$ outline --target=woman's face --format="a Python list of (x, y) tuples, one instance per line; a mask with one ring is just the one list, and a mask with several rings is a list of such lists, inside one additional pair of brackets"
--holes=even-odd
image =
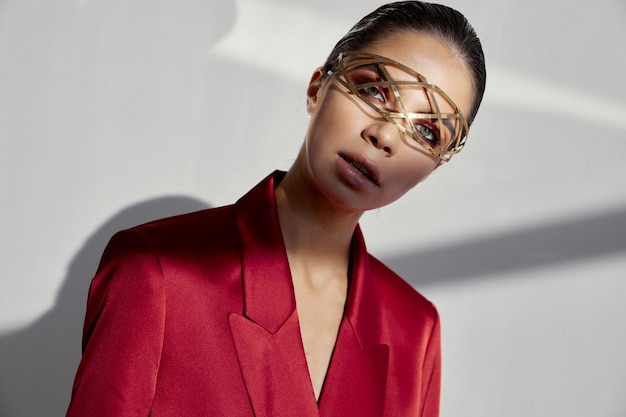
[[(440, 164), (440, 160), (409, 135), (401, 131), (369, 106), (364, 99), (387, 111), (401, 113), (403, 105), (405, 113), (433, 113), (432, 101), (422, 88), (400, 86), (401, 104), (396, 100), (392, 92), (379, 88), (363, 90), (360, 99), (334, 77), (323, 77), (319, 70), (313, 76), (307, 92), (307, 107), (311, 117), (302, 155), (305, 175), (322, 194), (335, 205), (350, 211), (363, 211), (384, 206), (394, 201), (427, 177)], [(382, 38), (366, 47), (363, 52), (380, 55), (409, 67), (443, 90), (464, 114), (468, 113), (473, 95), (471, 79), (463, 61), (443, 42), (429, 34), (410, 31), (402, 31)], [(394, 81), (416, 81), (414, 76), (394, 66), (386, 66), (387, 71)], [(432, 139), (435, 132), (445, 138), (445, 132), (437, 133), (431, 122), (414, 125), (425, 140)], [(441, 97), (435, 97), (441, 113), (456, 113), (451, 104)], [(368, 82), (371, 80), (351, 80), (355, 82)]]

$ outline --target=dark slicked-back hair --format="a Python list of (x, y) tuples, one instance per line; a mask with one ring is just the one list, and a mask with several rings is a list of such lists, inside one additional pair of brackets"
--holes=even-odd
[(383, 5), (360, 20), (335, 46), (328, 57), (324, 67), (325, 72), (330, 71), (337, 71), (339, 54), (348, 51), (361, 51), (374, 42), (385, 37), (398, 32), (407, 30), (425, 33), (435, 36), (447, 43), (465, 62), (472, 76), (474, 96), (469, 114), (465, 115), (469, 125), (474, 120), (484, 93), (486, 82), (486, 72), (484, 55), (480, 41), (475, 31), (463, 14), (447, 6), (416, 1), (401, 1)]

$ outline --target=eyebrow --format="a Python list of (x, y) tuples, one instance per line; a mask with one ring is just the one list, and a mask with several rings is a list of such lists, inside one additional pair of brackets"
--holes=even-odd
[[(355, 65), (348, 70), (349, 72), (355, 69), (363, 69), (371, 71), (377, 74), (378, 76), (383, 77), (384, 73), (380, 67), (379, 63), (368, 63), (370, 64)], [(451, 143), (456, 138), (457, 132), (455, 127), (453, 123), (448, 119), (442, 118), (442, 122), (447, 128), (451, 135)], [(393, 79), (388, 80), (388, 82), (393, 83)]]
[(370, 71), (375, 73), (380, 77), (382, 78), (384, 74), (379, 65), (375, 63), (374, 63), (369, 64), (355, 65), (346, 70), (349, 72), (357, 69), (361, 69)]
[[(454, 123), (449, 119), (442, 117), (441, 120), (443, 124), (451, 134), (451, 139), (452, 139), (456, 138), (457, 132)], [(409, 117), (408, 121), (409, 120), (414, 121), (412, 120), (417, 120), (427, 118), (431, 120), (435, 121), (439, 120), (437, 118), (429, 117), (421, 117), (417, 116), (419, 117)], [(408, 114), (412, 114), (414, 115), (418, 114), (422, 114), (425, 116), (436, 116), (436, 114), (434, 113), (413, 113), (409, 112)]]

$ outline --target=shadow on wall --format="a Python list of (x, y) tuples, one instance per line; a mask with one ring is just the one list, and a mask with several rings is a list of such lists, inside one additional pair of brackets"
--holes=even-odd
[(473, 277), (493, 276), (497, 274), (583, 261), (598, 257), (626, 253), (626, 208), (620, 208), (613, 211), (508, 232), (449, 245), (444, 247), (383, 259), (387, 264), (412, 284), (422, 287), (425, 285), (450, 283)]
[(207, 208), (208, 204), (192, 198), (172, 196), (142, 202), (122, 210), (93, 233), (72, 260), (53, 309), (27, 328), (0, 337), (0, 417), (23, 417), (64, 416), (69, 402), (73, 380), (80, 358), (81, 336), (88, 288), (105, 246), (112, 235), (119, 230), (160, 218)]
[[(39, 142), (60, 143), (79, 150), (101, 149), (101, 138), (126, 137), (124, 146), (140, 146), (143, 142), (128, 137), (158, 139), (171, 142), (169, 130), (183, 126), (193, 129), (197, 124), (193, 111), (171, 114), (172, 109), (188, 108), (190, 100), (203, 91), (192, 77), (201, 74), (208, 64), (207, 50), (231, 30), (236, 18), (235, 2), (231, 0), (194, 0), (183, 2), (168, 0), (96, 0), (65, 2), (0, 0), (3, 28), (13, 41), (1, 43), (2, 53), (13, 58), (6, 60), (7, 73), (16, 77), (19, 88), (4, 85), (9, 91), (4, 95), (16, 116), (9, 120), (7, 135), (14, 139), (25, 130), (30, 138), (49, 138)], [(72, 382), (80, 357), (81, 335), (88, 287), (106, 242), (117, 230), (158, 218), (204, 208), (206, 203), (186, 197), (164, 197), (135, 205), (120, 212), (92, 234), (72, 260), (53, 308), (27, 328), (0, 336), (0, 417), (64, 416), (69, 402)], [(22, 120), (31, 120), (34, 114), (36, 122), (23, 127)]]
[[(69, 401), (71, 386), (80, 356), (81, 332), (88, 286), (107, 241), (117, 231), (149, 220), (206, 208), (208, 204), (186, 197), (164, 197), (131, 206), (113, 217), (94, 233), (72, 260), (55, 306), (51, 311), (26, 329), (0, 337), (0, 417), (63, 416)], [(508, 233), (406, 255), (385, 260), (404, 277), (416, 277), (409, 282), (417, 286), (450, 283), (469, 278), (579, 261), (626, 251), (626, 209)]]

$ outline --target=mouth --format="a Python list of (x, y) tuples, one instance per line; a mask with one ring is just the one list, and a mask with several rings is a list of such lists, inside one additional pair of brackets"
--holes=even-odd
[(344, 160), (351, 165), (366, 178), (373, 183), (378, 186), (380, 185), (380, 173), (377, 167), (365, 158), (357, 154), (345, 153), (339, 153), (339, 156)]

